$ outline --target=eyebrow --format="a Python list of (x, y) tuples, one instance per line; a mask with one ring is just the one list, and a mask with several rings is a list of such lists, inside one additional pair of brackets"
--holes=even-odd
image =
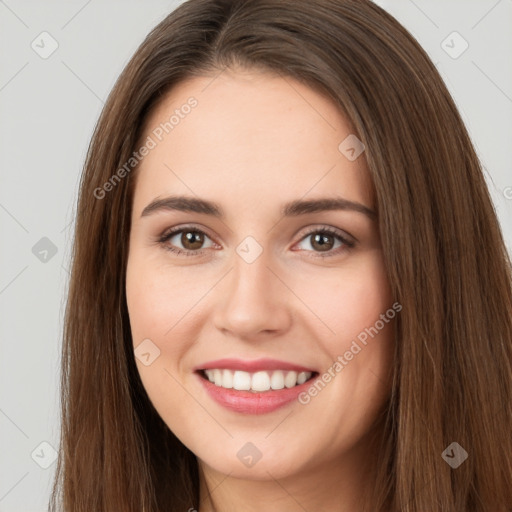
[[(363, 204), (338, 197), (339, 198), (324, 198), (312, 200), (295, 200), (284, 204), (281, 210), (281, 215), (285, 217), (293, 217), (318, 212), (338, 210), (346, 210), (353, 211), (364, 214), (373, 220), (377, 217), (374, 211)], [(147, 216), (156, 212), (164, 210), (190, 212), (210, 215), (224, 220), (225, 215), (221, 207), (215, 202), (197, 198), (184, 196), (170, 196), (163, 198), (157, 198), (147, 205), (142, 212), (141, 217)]]

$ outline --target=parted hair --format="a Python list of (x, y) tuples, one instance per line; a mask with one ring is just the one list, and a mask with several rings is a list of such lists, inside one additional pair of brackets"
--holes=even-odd
[[(512, 508), (512, 304), (511, 265), (480, 162), (459, 113), (435, 66), (413, 36), (384, 10), (368, 0), (190, 0), (180, 5), (151, 31), (123, 70), (108, 98), (92, 136), (80, 182), (63, 336), (61, 386), (61, 437), (57, 469), (49, 508), (54, 512), (181, 512), (200, 507), (197, 458), (176, 438), (154, 409), (143, 387), (135, 364), (125, 292), (126, 267), (135, 171), (129, 174), (101, 199), (94, 194), (130, 158), (140, 139), (149, 115), (173, 86), (193, 76), (214, 76), (227, 68), (242, 67), (294, 78), (327, 96), (346, 118), (366, 148), (363, 154), (371, 177), (385, 264), (393, 298), (403, 306), (396, 323), (392, 388), (383, 423), (384, 434), (365, 502), (367, 512), (509, 512)], [(468, 452), (468, 458), (456, 470), (446, 463), (441, 453), (455, 440)]]

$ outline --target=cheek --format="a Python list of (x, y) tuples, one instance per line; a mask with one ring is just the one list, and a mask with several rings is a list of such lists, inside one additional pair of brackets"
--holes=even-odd
[[(197, 272), (192, 276), (190, 272), (186, 273), (177, 268), (171, 268), (160, 261), (156, 262), (142, 251), (133, 251), (128, 260), (126, 282), (126, 293), (132, 340), (135, 351), (137, 365), (142, 382), (150, 398), (163, 417), (175, 407), (180, 408), (188, 399), (184, 389), (177, 381), (183, 381), (187, 371), (187, 354), (198, 338), (201, 327), (200, 317), (204, 316), (205, 301), (200, 301), (212, 286), (212, 281), (205, 273)], [(137, 353), (146, 353), (146, 346), (150, 347), (151, 351), (158, 355), (149, 366), (145, 366), (137, 357)]]
[(127, 269), (126, 286), (127, 303), (134, 344), (141, 338), (169, 339), (179, 326), (181, 319), (189, 314), (198, 300), (204, 292), (202, 284), (200, 280), (185, 279), (179, 271), (169, 269), (161, 265), (155, 265), (135, 254), (129, 258)]
[(367, 328), (374, 325), (379, 319), (391, 306), (392, 299), (387, 278), (380, 251), (373, 251), (345, 266), (335, 269), (330, 274), (324, 271), (317, 274), (314, 279), (309, 278), (297, 283), (298, 295), (307, 297), (307, 303), (311, 310), (316, 313), (321, 322), (319, 327), (325, 334), (322, 338), (330, 345), (333, 350), (337, 352)]
[(134, 345), (137, 345), (142, 339), (149, 338), (157, 338), (161, 337), (165, 321), (165, 312), (163, 306), (162, 296), (164, 291), (163, 287), (158, 286), (153, 272), (143, 266), (138, 264), (136, 258), (131, 257), (128, 262), (126, 282), (126, 289), (127, 303)]
[[(197, 405), (185, 391), (181, 383), (182, 378), (178, 364), (188, 347), (187, 337), (181, 331), (187, 322), (179, 322), (197, 301), (194, 297), (200, 291), (187, 289), (177, 273), (167, 271), (160, 265), (151, 265), (150, 259), (141, 252), (133, 251), (130, 255), (127, 266), (126, 285), (127, 304), (138, 372), (149, 399), (162, 418), (169, 419), (174, 431), (180, 432), (191, 426), (176, 416), (176, 411), (187, 408), (192, 412)], [(137, 355), (139, 346), (144, 346), (144, 352), (151, 352), (151, 362), (147, 365)], [(180, 286), (185, 292), (179, 291)]]

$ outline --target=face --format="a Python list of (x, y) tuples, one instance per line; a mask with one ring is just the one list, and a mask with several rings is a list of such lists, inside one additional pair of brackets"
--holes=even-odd
[(395, 312), (387, 281), (364, 152), (356, 159), (349, 140), (338, 147), (352, 132), (348, 123), (329, 99), (292, 79), (239, 71), (225, 71), (216, 77), (194, 78), (175, 87), (150, 116), (143, 139), (149, 148), (138, 169), (134, 195), (126, 284), (127, 300), (138, 370), (150, 400), (166, 424), (198, 458), (203, 467), (239, 478), (264, 479), (270, 474), (277, 478), (335, 464), (361, 446), (388, 397)]

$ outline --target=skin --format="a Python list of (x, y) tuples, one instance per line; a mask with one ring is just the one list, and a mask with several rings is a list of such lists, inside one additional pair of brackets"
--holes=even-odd
[[(353, 340), (392, 306), (376, 220), (354, 210), (325, 211), (286, 218), (279, 213), (284, 201), (340, 197), (374, 208), (371, 183), (363, 155), (351, 162), (337, 148), (353, 130), (330, 99), (290, 78), (239, 70), (226, 70), (216, 77), (197, 77), (177, 85), (161, 102), (148, 119), (143, 140), (193, 95), (199, 104), (146, 156), (137, 170), (127, 271), (126, 290), (134, 347), (149, 338), (161, 353), (148, 367), (136, 360), (142, 382), (156, 410), (176, 436), (197, 456), (202, 474), (200, 510), (291, 512), (309, 510), (358, 511), (368, 473), (364, 463), (379, 460), (369, 437), (380, 434), (372, 426), (389, 397), (394, 333), (392, 320), (305, 406), (296, 401), (271, 413), (256, 415), (231, 412), (210, 399), (193, 370), (198, 364), (228, 356), (250, 360), (266, 357), (288, 361), (324, 372), (349, 349)], [(173, 194), (216, 201), (227, 214), (224, 220), (202, 213), (162, 210), (140, 217), (143, 210), (152, 200)], [(157, 240), (168, 228), (191, 225), (206, 232), (201, 255), (178, 255), (165, 249), (166, 244), (194, 252), (179, 233), (164, 244)], [(330, 237), (331, 256), (323, 258), (307, 229), (332, 226), (358, 240), (352, 249)], [(246, 236), (252, 236), (264, 250), (250, 265), (235, 250)], [(260, 450), (262, 457), (253, 467), (245, 467), (236, 454), (249, 440)], [(207, 497), (206, 484), (213, 490), (212, 501)]]

